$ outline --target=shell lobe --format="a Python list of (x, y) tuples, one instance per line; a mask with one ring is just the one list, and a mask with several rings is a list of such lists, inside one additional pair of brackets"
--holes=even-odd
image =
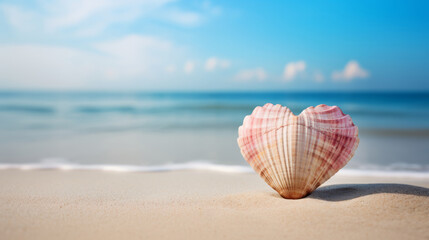
[(245, 117), (243, 125), (239, 127), (239, 136), (237, 140), (243, 156), (252, 167), (266, 182), (284, 198), (301, 198), (306, 196), (346, 165), (353, 155), (359, 143), (358, 128), (354, 125), (350, 116), (346, 115), (336, 106), (321, 105), (307, 108), (300, 114), (296, 116), (286, 107), (279, 105), (267, 104), (262, 107), (256, 107), (251, 115)]

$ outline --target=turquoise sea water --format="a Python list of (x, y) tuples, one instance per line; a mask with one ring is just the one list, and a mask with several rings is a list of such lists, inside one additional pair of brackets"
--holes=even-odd
[(39, 166), (104, 166), (108, 165), (123, 166), (134, 166), (143, 169), (169, 169), (165, 166), (221, 166), (248, 166), (240, 154), (236, 142), (237, 130), (245, 116), (251, 113), (254, 107), (270, 102), (287, 106), (296, 114), (308, 107), (320, 104), (337, 105), (347, 114), (351, 116), (355, 124), (359, 127), (361, 142), (355, 156), (346, 168), (351, 170), (402, 171), (415, 172), (421, 174), (429, 173), (429, 93), (372, 93), (368, 92), (344, 93), (250, 92), (170, 93), (122, 92), (25, 92), (2, 91), (0, 95), (0, 163), (4, 166), (21, 166), (35, 164)]

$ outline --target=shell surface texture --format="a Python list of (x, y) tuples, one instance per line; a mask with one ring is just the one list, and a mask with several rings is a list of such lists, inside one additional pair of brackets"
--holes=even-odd
[(275, 190), (284, 198), (297, 199), (307, 196), (347, 164), (352, 157), (359, 144), (358, 129), (353, 123), (350, 115), (345, 115), (339, 107), (335, 106), (319, 105), (315, 107), (309, 107), (296, 117), (287, 107), (268, 103), (262, 107), (256, 107), (250, 115), (244, 118), (243, 125), (239, 127), (239, 136), (237, 140), (243, 156), (255, 171)]

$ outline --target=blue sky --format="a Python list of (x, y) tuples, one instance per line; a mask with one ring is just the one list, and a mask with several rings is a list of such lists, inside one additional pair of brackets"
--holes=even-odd
[(50, 1), (40, 0), (36, 1), (0, 1), (0, 89), (105, 89), (142, 90), (345, 90), (429, 90), (429, 2), (424, 1), (270, 1), (215, 1), (127, 0), (123, 1), (77, 0)]

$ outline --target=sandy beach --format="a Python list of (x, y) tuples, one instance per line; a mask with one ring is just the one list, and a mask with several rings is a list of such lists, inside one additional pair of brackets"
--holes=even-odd
[(2, 170), (0, 174), (0, 239), (287, 239), (429, 239), (429, 181), (420, 179), (356, 177), (335, 176), (307, 198), (299, 200), (284, 200), (255, 174), (233, 174), (204, 171), (186, 171), (147, 173), (121, 173), (94, 171), (36, 171)]

